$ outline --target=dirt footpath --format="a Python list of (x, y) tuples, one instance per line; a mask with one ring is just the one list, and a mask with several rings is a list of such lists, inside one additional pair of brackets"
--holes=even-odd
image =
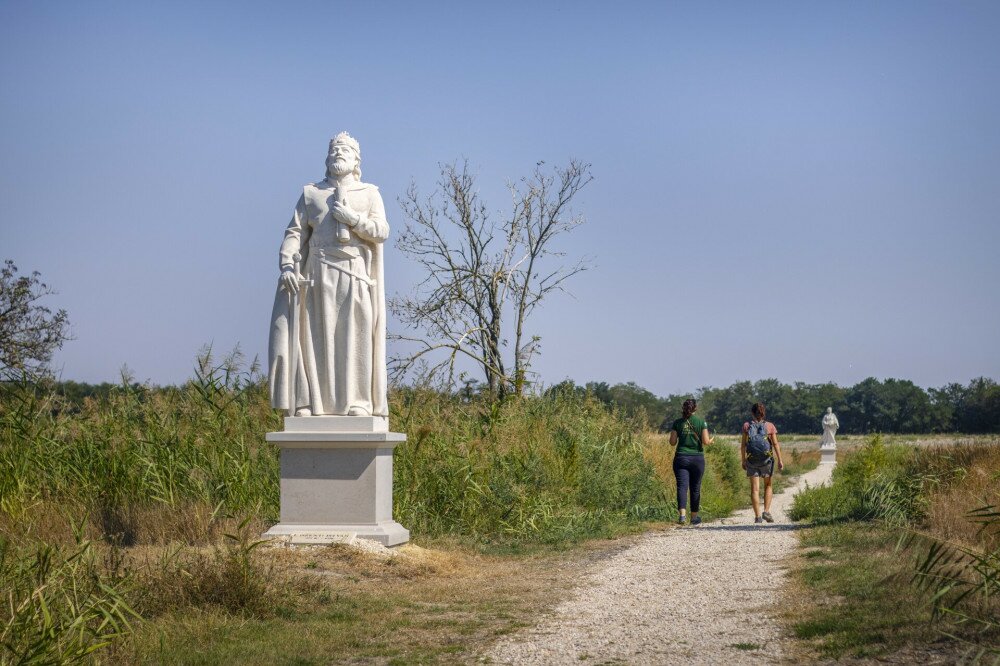
[(775, 663), (784, 659), (783, 642), (786, 637), (777, 613), (770, 607), (787, 574), (782, 563), (798, 546), (795, 529), (785, 513), (795, 492), (806, 484), (816, 486), (829, 479), (833, 466), (823, 465), (800, 478), (796, 485), (773, 499), (772, 510), (776, 523), (754, 526), (752, 510), (743, 510), (721, 521), (645, 535), (632, 547), (615, 555), (581, 582), (579, 589), (534, 627), (503, 639), (484, 655), (484, 662), (508, 664), (578, 664), (595, 663), (656, 664), (684, 663), (721, 664)]

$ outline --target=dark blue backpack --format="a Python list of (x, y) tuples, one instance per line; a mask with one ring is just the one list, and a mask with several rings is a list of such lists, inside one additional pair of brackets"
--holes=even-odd
[(766, 422), (757, 422), (755, 421), (750, 423), (748, 430), (748, 440), (746, 446), (748, 461), (754, 464), (761, 464), (766, 462), (771, 456), (771, 444), (767, 436)]

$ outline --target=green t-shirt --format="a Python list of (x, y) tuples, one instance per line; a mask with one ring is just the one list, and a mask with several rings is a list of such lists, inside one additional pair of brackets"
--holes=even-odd
[(677, 455), (703, 455), (703, 446), (701, 440), (701, 435), (702, 431), (708, 428), (707, 423), (702, 419), (696, 415), (692, 415), (687, 419), (679, 418), (673, 422), (672, 430), (678, 434)]

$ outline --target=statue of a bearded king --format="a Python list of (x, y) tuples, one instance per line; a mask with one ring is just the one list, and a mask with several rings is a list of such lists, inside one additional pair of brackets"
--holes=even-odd
[(280, 277), (271, 320), (269, 344), (269, 377), (271, 405), (297, 416), (324, 415), (387, 416), (385, 345), (385, 303), (383, 277), (383, 244), (389, 234), (382, 198), (374, 185), (361, 182), (361, 156), (359, 142), (343, 131), (330, 142), (324, 181), (304, 186), (279, 251)]

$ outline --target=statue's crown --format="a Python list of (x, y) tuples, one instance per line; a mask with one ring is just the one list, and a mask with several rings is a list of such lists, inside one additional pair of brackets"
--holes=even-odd
[(330, 142), (330, 149), (332, 150), (335, 145), (340, 144), (350, 146), (360, 157), (360, 146), (357, 140), (351, 136), (348, 132), (344, 131), (336, 135)]

